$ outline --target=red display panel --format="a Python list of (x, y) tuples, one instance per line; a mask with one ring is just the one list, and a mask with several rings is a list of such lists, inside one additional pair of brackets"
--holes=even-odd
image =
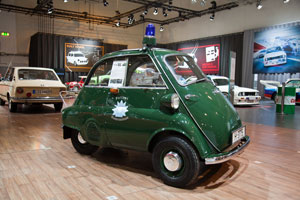
[(177, 50), (188, 54), (192, 57), (193, 57), (195, 61), (205, 74), (218, 74), (219, 72), (219, 60), (220, 44), (214, 44), (210, 45), (200, 46), (193, 47), (181, 48)]

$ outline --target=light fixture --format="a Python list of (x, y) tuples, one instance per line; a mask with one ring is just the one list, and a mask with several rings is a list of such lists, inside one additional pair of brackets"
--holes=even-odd
[(216, 1), (212, 1), (211, 3), (212, 5), (211, 9), (215, 10), (217, 8), (217, 4)]
[(156, 6), (154, 9), (153, 15), (157, 15), (158, 13), (158, 8)]
[(130, 25), (134, 23), (135, 21), (133, 13), (132, 15), (131, 13), (128, 17), (128, 24)]
[(256, 6), (259, 11), (263, 6), (261, 3), (261, 0), (258, 0)]
[(168, 13), (166, 12), (166, 8), (163, 8), (163, 16), (166, 17), (168, 16)]
[(140, 20), (144, 21), (144, 19), (145, 19), (143, 14), (140, 15)]
[(53, 5), (53, 0), (50, 0), (46, 5), (48, 9), (47, 12), (48, 14), (52, 14), (53, 10), (54, 10)]
[(164, 28), (162, 24), (160, 27), (160, 32), (164, 31)]
[(287, 3), (291, 0), (283, 0), (283, 3)]
[(172, 11), (172, 7), (173, 1), (171, 0), (169, 0), (168, 10), (169, 12)]
[(64, 0), (64, 3), (67, 3), (68, 1), (69, 0)]
[(103, 0), (103, 4), (104, 6), (108, 6), (110, 4), (105, 0)]
[(148, 14), (148, 9), (147, 8), (143, 11), (142, 15), (143, 13), (144, 16)]
[(52, 14), (54, 9), (52, 8), (54, 7), (50, 7), (50, 9), (49, 7), (47, 13), (50, 14)]
[(210, 15), (210, 20), (213, 21), (214, 21), (215, 15), (215, 13), (212, 13), (211, 17)]
[(116, 27), (120, 27), (120, 18), (115, 25)]

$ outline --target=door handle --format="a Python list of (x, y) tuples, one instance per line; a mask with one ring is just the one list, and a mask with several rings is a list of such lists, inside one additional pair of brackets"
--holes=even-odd
[(199, 96), (191, 94), (187, 94), (186, 96), (185, 94), (185, 99), (188, 100), (190, 100), (192, 98), (197, 98)]

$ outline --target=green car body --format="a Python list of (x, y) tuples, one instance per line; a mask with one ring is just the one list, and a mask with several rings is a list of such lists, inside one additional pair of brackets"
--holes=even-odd
[[(170, 137), (184, 141), (190, 146), (194, 156), (198, 157), (200, 163), (207, 164), (221, 163), (242, 152), (250, 140), (245, 134), (245, 130), (237, 113), (233, 106), (223, 95), (205, 76), (188, 55), (176, 51), (154, 48), (142, 48), (144, 49), (125, 50), (107, 54), (95, 64), (89, 74), (85, 84), (73, 105), (63, 110), (63, 117), (64, 139), (71, 138), (74, 132), (79, 132), (83, 139), (91, 146), (111, 147), (153, 152), (157, 146), (157, 152), (163, 152), (163, 147), (173, 143), (166, 138)], [(186, 180), (180, 179), (184, 171), (184, 167), (190, 167), (181, 150), (176, 153), (176, 148), (170, 150), (159, 158), (155, 165), (161, 164), (160, 168), (162, 178), (167, 184), (179, 187), (190, 184), (192, 178), (194, 183), (195, 176)], [(101, 71), (99, 66), (103, 66), (107, 63), (113, 62), (112, 69), (116, 63), (118, 59), (127, 70), (123, 70), (127, 75), (124, 79), (119, 77), (117, 87), (113, 85), (89, 84), (97, 75), (97, 70)], [(138, 85), (130, 86), (130, 82), (138, 81), (145, 71), (152, 73), (152, 77), (156, 76), (155, 80), (151, 78), (151, 85)], [(155, 67), (150, 70), (135, 70), (129, 81), (128, 76), (133, 65), (144, 66), (142, 62)], [(186, 64), (177, 64), (182, 62), (187, 63), (195, 75), (181, 83), (179, 79), (180, 73), (184, 78), (184, 73), (188, 72)], [(243, 135), (236, 142), (232, 142), (233, 132), (244, 131)], [(176, 107), (172, 106), (172, 102), (178, 102), (172, 98), (176, 98), (180, 104)], [(176, 72), (172, 71), (171, 63), (177, 65)], [(102, 70), (107, 80), (113, 77)], [(116, 92), (112, 92), (112, 88), (117, 89)], [(145, 84), (149, 83), (142, 77)], [(175, 159), (174, 164), (171, 157)]]

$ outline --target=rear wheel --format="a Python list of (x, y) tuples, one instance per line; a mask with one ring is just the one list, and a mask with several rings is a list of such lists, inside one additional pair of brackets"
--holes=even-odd
[(73, 145), (77, 152), (81, 154), (90, 155), (97, 151), (98, 147), (99, 146), (92, 145), (88, 143), (88, 142), (83, 139), (80, 133), (81, 132), (76, 131), (76, 132), (74, 131), (71, 136), (71, 140)]
[(60, 112), (63, 106), (63, 103), (55, 103), (54, 106), (56, 112)]
[(11, 98), (8, 97), (8, 103), (9, 111), (12, 112), (16, 112), (17, 110), (17, 103), (12, 102)]
[(200, 170), (204, 164), (201, 162), (197, 153), (193, 146), (185, 140), (179, 137), (172, 136), (165, 138), (158, 143), (154, 148), (152, 157), (153, 167), (156, 172), (161, 178), (165, 184), (176, 187), (183, 187), (187, 186), (196, 182), (199, 174)]
[(3, 106), (5, 105), (5, 101), (0, 98), (0, 105)]

